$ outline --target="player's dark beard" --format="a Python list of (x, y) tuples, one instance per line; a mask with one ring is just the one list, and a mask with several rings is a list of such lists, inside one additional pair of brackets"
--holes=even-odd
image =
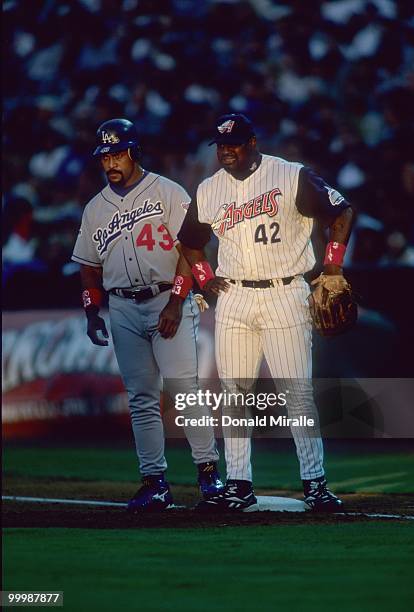
[[(141, 178), (143, 174), (143, 170), (135, 163), (130, 170), (126, 169), (122, 172), (118, 170), (112, 169), (105, 173), (109, 182), (121, 188), (128, 186), (137, 181)], [(111, 172), (120, 176), (122, 178), (119, 180), (111, 181), (109, 175)]]
[(111, 170), (106, 173), (108, 181), (112, 180), (110, 178), (111, 173), (113, 175), (118, 175), (122, 177), (122, 173), (118, 171), (112, 170)]

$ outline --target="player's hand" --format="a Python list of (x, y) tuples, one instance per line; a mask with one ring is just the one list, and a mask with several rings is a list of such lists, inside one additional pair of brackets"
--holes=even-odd
[(161, 312), (159, 317), (158, 328), (160, 335), (164, 338), (173, 338), (177, 331), (182, 317), (183, 299), (176, 296), (171, 296), (169, 301)]
[[(93, 344), (100, 346), (108, 346), (108, 340), (109, 336), (104, 319), (96, 314), (87, 315), (88, 322), (87, 327), (87, 335), (91, 340)], [(97, 332), (101, 332), (103, 337), (106, 339), (101, 339)]]
[(230, 284), (222, 277), (217, 276), (211, 279), (203, 286), (203, 290), (214, 294), (218, 295), (222, 292), (226, 292), (230, 289)]

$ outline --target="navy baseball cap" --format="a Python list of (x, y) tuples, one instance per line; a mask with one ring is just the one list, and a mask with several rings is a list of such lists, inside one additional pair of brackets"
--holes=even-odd
[(243, 114), (225, 114), (218, 118), (216, 125), (216, 134), (214, 139), (209, 144), (209, 146), (213, 144), (231, 144), (236, 145), (245, 143), (255, 135), (253, 125), (249, 119)]

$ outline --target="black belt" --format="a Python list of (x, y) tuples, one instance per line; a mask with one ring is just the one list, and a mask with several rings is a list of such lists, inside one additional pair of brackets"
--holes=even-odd
[(296, 276), (290, 276), (286, 277), (275, 280), (271, 279), (261, 280), (242, 280), (238, 281), (231, 279), (229, 279), (231, 283), (236, 284), (240, 283), (243, 287), (254, 288), (260, 288), (262, 289), (275, 287), (275, 283), (277, 286), (277, 280), (279, 280), (285, 285), (289, 285)]
[(154, 287), (158, 287), (159, 291), (154, 292), (151, 287), (144, 289), (129, 290), (123, 289), (112, 289), (109, 291), (111, 294), (130, 299), (132, 299), (137, 303), (145, 301), (152, 298), (159, 294), (172, 288), (172, 284), (168, 283), (162, 283), (154, 286)]

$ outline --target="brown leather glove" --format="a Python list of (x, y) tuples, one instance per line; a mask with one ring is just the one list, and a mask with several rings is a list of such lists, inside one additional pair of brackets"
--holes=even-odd
[(328, 275), (320, 274), (311, 284), (312, 292), (308, 297), (309, 306), (314, 328), (323, 336), (334, 336), (346, 332), (354, 326), (357, 320), (357, 305), (350, 285), (346, 279), (340, 274), (336, 275)]

